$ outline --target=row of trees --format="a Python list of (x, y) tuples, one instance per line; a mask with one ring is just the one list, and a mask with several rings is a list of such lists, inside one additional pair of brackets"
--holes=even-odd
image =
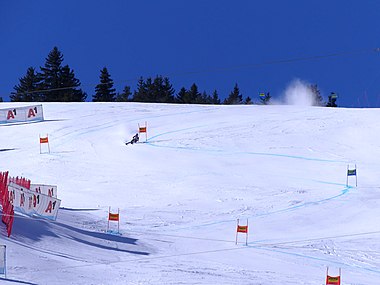
[[(211, 95), (205, 92), (200, 92), (196, 83), (192, 84), (188, 90), (183, 86), (177, 94), (169, 80), (169, 78), (160, 76), (145, 79), (141, 77), (138, 81), (136, 90), (132, 93), (130, 86), (126, 85), (121, 93), (117, 93), (112, 78), (105, 66), (100, 72), (100, 81), (95, 88), (95, 93), (92, 97), (92, 102), (139, 102), (162, 103), (206, 104), (225, 104), (229, 105), (244, 104), (255, 104), (250, 97), (243, 98), (237, 83), (230, 94), (221, 102), (218, 92), (215, 89)], [(63, 56), (56, 46), (47, 56), (44, 67), (40, 67), (39, 71), (32, 67), (28, 68), (25, 76), (19, 79), (19, 84), (14, 87), (15, 92), (10, 97), (11, 101), (16, 102), (82, 102), (87, 100), (87, 94), (79, 88), (81, 84), (79, 80), (75, 76), (74, 71), (67, 65), (63, 65)], [(323, 103), (323, 99), (316, 84), (309, 87), (315, 98), (315, 104), (320, 106), (325, 105), (332, 107), (336, 106), (336, 97), (330, 98), (328, 104)], [(270, 93), (260, 94), (260, 104), (271, 104), (271, 97)]]
[(19, 84), (14, 87), (15, 92), (10, 97), (11, 101), (38, 102), (76, 102), (85, 101), (88, 95), (80, 89), (80, 81), (76, 78), (73, 70), (67, 65), (62, 66), (63, 60), (63, 55), (55, 46), (46, 59), (44, 67), (40, 67), (40, 71), (38, 71), (32, 67), (28, 68), (25, 76), (19, 79)]

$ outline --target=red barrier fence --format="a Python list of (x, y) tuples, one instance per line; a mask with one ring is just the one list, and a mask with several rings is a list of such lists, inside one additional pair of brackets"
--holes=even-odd
[(11, 235), (12, 227), (14, 219), (14, 211), (19, 212), (30, 217), (35, 216), (42, 217), (46, 219), (55, 220), (57, 216), (61, 201), (62, 200), (57, 199), (57, 186), (53, 185), (34, 184), (32, 185), (30, 180), (22, 177), (9, 177), (7, 172), (0, 172), (0, 204), (2, 207), (2, 215), (1, 220), (6, 226), (8, 237)]
[(9, 182), (12, 182), (22, 187), (30, 190), (31, 181), (25, 178), (21, 177), (17, 177), (19, 176), (15, 177), (11, 177), (9, 178)]
[[(7, 233), (9, 238), (11, 234), (14, 218), (14, 211), (13, 206), (10, 201), (10, 195), (8, 191), (8, 172), (0, 172), (0, 193), (2, 209), (2, 221), (6, 226)], [(22, 183), (27, 183), (26, 180), (23, 180)], [(17, 180), (21, 183), (18, 179)]]

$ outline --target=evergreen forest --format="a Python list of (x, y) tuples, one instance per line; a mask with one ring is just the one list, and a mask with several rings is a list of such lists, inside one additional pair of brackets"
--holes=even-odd
[[(195, 82), (189, 88), (183, 87), (176, 91), (173, 87), (168, 77), (158, 75), (154, 78), (150, 77), (145, 78), (141, 77), (138, 79), (136, 89), (132, 91), (131, 86), (126, 85), (120, 93), (114, 88), (114, 82), (110, 73), (106, 66), (99, 71), (99, 82), (94, 88), (94, 93), (89, 96), (81, 88), (81, 82), (76, 76), (74, 70), (64, 63), (64, 57), (58, 47), (54, 47), (46, 57), (44, 65), (38, 69), (34, 67), (29, 67), (23, 77), (19, 78), (19, 83), (14, 87), (14, 91), (10, 96), (11, 102), (83, 102), (87, 101), (100, 102), (138, 102), (161, 103), (194, 104), (215, 104), (233, 105), (246, 104), (246, 105), (255, 104), (266, 105), (271, 104), (271, 98), (270, 92), (260, 93), (258, 102), (254, 102), (250, 96), (244, 97), (241, 93), (237, 83), (231, 88), (231, 92), (222, 101), (216, 89), (210, 94), (200, 90)], [(338, 96), (335, 93), (331, 93), (328, 98), (328, 102), (324, 102), (317, 85), (315, 84), (308, 86), (313, 95), (313, 105), (318, 106), (337, 107), (336, 101)], [(4, 101), (0, 96), (0, 102)]]

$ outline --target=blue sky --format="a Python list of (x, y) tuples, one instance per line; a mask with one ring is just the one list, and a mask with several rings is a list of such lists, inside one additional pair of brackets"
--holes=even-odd
[[(64, 63), (72, 68), (90, 99), (99, 80), (100, 68), (107, 67), (119, 92), (126, 84), (135, 89), (138, 78), (160, 75), (169, 77), (177, 92), (182, 86), (189, 88), (192, 83), (196, 83), (201, 91), (212, 92), (215, 88), (223, 99), (231, 91), (237, 82), (244, 97), (249, 96), (257, 101), (259, 92), (271, 92), (272, 96), (279, 97), (291, 81), (297, 78), (319, 86), (325, 99), (331, 91), (339, 93), (338, 105), (349, 107), (380, 107), (380, 53), (372, 51), (380, 45), (380, 1), (276, 1), (172, 0), (152, 0), (136, 1), (122, 0), (102, 1), (68, 0), (62, 1), (44, 0), (0, 1), (0, 61), (1, 65), (0, 94), (6, 101), (20, 77), (24, 76), (29, 66), (38, 68), (44, 64), (47, 54), (56, 45), (64, 54)], [(287, 63), (256, 65), (260, 63), (332, 54), (343, 53), (339, 56)]]

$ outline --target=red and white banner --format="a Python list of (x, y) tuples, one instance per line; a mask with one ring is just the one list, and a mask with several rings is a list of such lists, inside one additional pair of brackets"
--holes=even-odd
[(53, 185), (35, 184), (31, 184), (30, 187), (30, 191), (43, 194), (48, 196), (51, 197), (57, 198), (57, 186)]
[(35, 105), (33, 106), (19, 107), (3, 109), (0, 109), (0, 124), (9, 123), (31, 122), (34, 121), (42, 121), (44, 120), (43, 111), (42, 105)]
[(9, 195), (9, 199), (14, 208), (15, 211), (22, 213), (29, 216), (36, 216), (52, 220), (56, 220), (61, 201), (55, 197), (29, 190), (18, 185), (14, 183), (10, 183), (8, 186)]

